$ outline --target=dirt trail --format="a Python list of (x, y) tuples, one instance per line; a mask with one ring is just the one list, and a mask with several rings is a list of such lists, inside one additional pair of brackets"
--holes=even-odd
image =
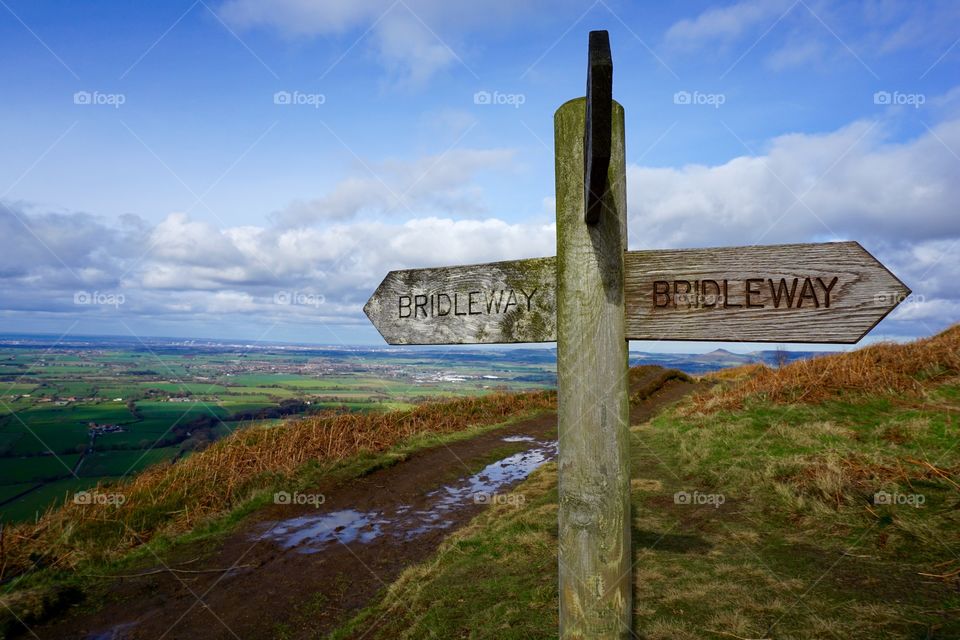
[[(427, 559), (448, 534), (465, 524), (484, 508), (484, 497), (505, 493), (556, 454), (556, 414), (549, 413), (463, 441), (416, 452), (403, 462), (337, 486), (317, 487), (316, 492), (326, 498), (320, 507), (303, 504), (273, 505), (254, 514), (235, 532), (213, 550), (200, 548), (181, 550), (168, 566), (182, 571), (161, 571), (149, 575), (113, 581), (99, 610), (89, 614), (90, 602), (78, 604), (71, 615), (33, 630), (39, 638), (99, 640), (180, 639), (319, 638), (345, 621), (410, 565)], [(663, 406), (682, 397), (695, 386), (687, 381), (665, 378), (660, 367), (651, 367), (631, 376), (631, 424), (645, 421)]]

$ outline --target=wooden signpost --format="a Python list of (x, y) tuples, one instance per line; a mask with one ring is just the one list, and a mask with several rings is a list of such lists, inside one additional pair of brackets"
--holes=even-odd
[(389, 344), (437, 344), (557, 342), (560, 636), (566, 638), (626, 638), (631, 636), (631, 576), (628, 429), (628, 340), (676, 340), (855, 343), (910, 294), (910, 290), (856, 242), (691, 249), (627, 251), (624, 109), (612, 99), (612, 62), (607, 31), (590, 32), (587, 96), (566, 102), (555, 113), (557, 256), (466, 266), (390, 271), (363, 309)]
[[(824, 243), (693, 249), (629, 251), (624, 254), (626, 339), (822, 343), (855, 344), (908, 295), (910, 290), (856, 242)], [(365, 312), (389, 344), (416, 344), (556, 342), (556, 259), (551, 257), (462, 266), (390, 272), (365, 306)]]

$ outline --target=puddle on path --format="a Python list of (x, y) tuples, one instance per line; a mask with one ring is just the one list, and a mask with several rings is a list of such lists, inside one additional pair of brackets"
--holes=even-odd
[(125, 640), (128, 636), (127, 632), (136, 626), (136, 622), (123, 623), (118, 624), (104, 631), (84, 636), (83, 640)]
[(274, 523), (269, 530), (258, 539), (273, 539), (286, 548), (294, 548), (306, 542), (312, 546), (321, 545), (338, 540), (344, 543), (359, 542), (369, 542), (382, 534), (381, 525), (387, 522), (378, 518), (374, 512), (362, 512), (350, 509), (319, 515), (308, 515)]
[(472, 504), (488, 504), (495, 500), (500, 489), (524, 479), (536, 469), (557, 456), (557, 443), (537, 441), (529, 436), (506, 436), (502, 440), (508, 442), (532, 442), (535, 446), (492, 463), (477, 473), (425, 494), (426, 508), (414, 508), (410, 505), (401, 505), (382, 511), (360, 511), (352, 509), (316, 514), (310, 514), (262, 525), (265, 530), (254, 537), (259, 540), (272, 540), (286, 549), (294, 549), (300, 553), (315, 553), (337, 541), (347, 544), (353, 542), (368, 543), (382, 536), (389, 536), (406, 542), (431, 531), (448, 528), (456, 522), (452, 517), (457, 510)]

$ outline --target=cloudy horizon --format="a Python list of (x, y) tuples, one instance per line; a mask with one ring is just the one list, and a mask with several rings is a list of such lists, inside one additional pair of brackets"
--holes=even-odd
[[(214, 338), (331, 344), (384, 344), (361, 308), (389, 270), (547, 256), (555, 253), (552, 117), (560, 103), (583, 94), (587, 31), (609, 29), (615, 64), (614, 96), (626, 109), (629, 249), (725, 246), (857, 240), (914, 290), (913, 296), (879, 325), (867, 340), (904, 339), (934, 334), (960, 319), (958, 242), (960, 189), (960, 9), (948, 2), (818, 2), (763, 0), (641, 8), (626, 2), (473, 2), (467, 7), (431, 0), (173, 2), (141, 9), (135, 2), (74, 4), (0, 1), (0, 36), (4, 53), (3, 148), (0, 152), (0, 332)], [(715, 344), (631, 343), (632, 350), (704, 351)]]

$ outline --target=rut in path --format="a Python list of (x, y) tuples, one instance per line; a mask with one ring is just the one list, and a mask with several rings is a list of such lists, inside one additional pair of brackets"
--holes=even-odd
[[(536, 468), (556, 455), (556, 414), (547, 413), (467, 440), (418, 451), (402, 462), (339, 485), (315, 487), (312, 494), (326, 497), (321, 506), (302, 504), (271, 505), (250, 517), (240, 528), (212, 550), (202, 547), (177, 549), (174, 557), (135, 573), (154, 573), (112, 581), (98, 611), (87, 613), (95, 602), (79, 603), (71, 614), (49, 625), (32, 629), (40, 638), (106, 640), (134, 640), (150, 638), (271, 638), (282, 624), (287, 638), (317, 638), (349, 619), (407, 567), (430, 557), (445, 537), (468, 522), (484, 508), (483, 496), (508, 491)], [(696, 386), (688, 380), (657, 367), (642, 367), (631, 372), (631, 424), (649, 419), (658, 409), (682, 397)]]

